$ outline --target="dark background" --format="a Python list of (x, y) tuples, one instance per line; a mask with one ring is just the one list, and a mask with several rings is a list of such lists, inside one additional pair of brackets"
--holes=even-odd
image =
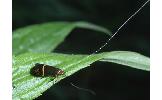
[[(91, 67), (86, 68), (78, 72), (63, 80), (49, 89), (45, 92), (39, 97), (36, 99), (43, 100), (106, 100), (150, 100), (150, 72), (139, 70), (125, 66), (120, 65), (111, 63), (96, 62), (91, 65)], [(47, 22), (56, 21), (87, 21), (99, 25), (103, 26), (109, 29), (110, 31), (115, 32), (120, 25), (132, 14), (147, 0), (13, 0), (13, 30), (22, 27), (29, 25)], [(131, 20), (108, 45), (103, 49), (99, 52), (120, 50), (127, 51), (132, 51), (137, 52), (149, 57), (150, 55), (150, 7), (148, 3), (145, 8)], [(57, 52), (73, 54), (89, 54), (93, 52), (101, 46), (108, 38), (108, 36), (99, 32), (92, 31), (83, 29), (75, 29), (65, 40), (59, 47), (53, 51)], [(97, 95), (93, 95), (90, 93), (85, 91), (79, 90), (71, 86), (70, 82), (80, 87), (87, 88), (93, 90)]]

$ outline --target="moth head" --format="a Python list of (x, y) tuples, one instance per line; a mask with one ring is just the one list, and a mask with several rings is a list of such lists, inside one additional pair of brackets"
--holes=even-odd
[(57, 75), (63, 75), (64, 73), (64, 71), (62, 70), (58, 70)]

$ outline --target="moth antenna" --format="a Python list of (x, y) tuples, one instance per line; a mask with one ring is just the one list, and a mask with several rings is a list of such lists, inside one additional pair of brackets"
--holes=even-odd
[(92, 55), (97, 53), (98, 52), (106, 46), (108, 45), (108, 44), (119, 32), (132, 18), (138, 13), (140, 12), (138, 11), (141, 11), (144, 6), (145, 8), (146, 4), (151, 0), (147, 0), (140, 8), (139, 6), (139, 9), (132, 14), (121, 26), (117, 29), (113, 35), (109, 38), (108, 39), (104, 44), (99, 47), (101, 48), (99, 48), (95, 51), (93, 52), (89, 55), (83, 58), (75, 63), (73, 63), (69, 65), (68, 64), (68, 68), (70, 66), (72, 66), (81, 62), (87, 59), (92, 56)]
[[(104, 43), (101, 47), (91, 54), (91, 55), (97, 53), (98, 52), (103, 48), (113, 39), (116, 34), (117, 36), (117, 34), (121, 29), (122, 28), (136, 15), (150, 0), (147, 0), (141, 7), (128, 18), (116, 31), (105, 43), (105, 45)], [(90, 56), (90, 55), (89, 54), (89, 56)]]
[(82, 88), (77, 86), (72, 83), (70, 83), (71, 85), (79, 90), (87, 91), (88, 92), (94, 95), (95, 95), (97, 94), (93, 91), (89, 89)]

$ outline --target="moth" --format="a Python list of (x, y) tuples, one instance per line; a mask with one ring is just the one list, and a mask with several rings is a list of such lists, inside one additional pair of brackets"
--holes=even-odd
[(60, 69), (53, 66), (42, 64), (36, 63), (34, 67), (32, 69), (31, 67), (30, 74), (37, 77), (56, 77), (60, 75), (63, 75), (64, 73), (64, 71)]

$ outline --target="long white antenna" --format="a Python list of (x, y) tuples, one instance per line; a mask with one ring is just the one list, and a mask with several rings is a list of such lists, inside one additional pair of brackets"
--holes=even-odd
[(126, 22), (127, 24), (130, 19), (132, 19), (143, 7), (151, 0), (149, 0), (145, 2), (139, 9), (126, 20), (117, 30), (105, 43), (104, 45), (103, 45), (98, 49), (94, 52), (91, 54), (94, 54), (98, 52), (108, 44), (113, 37), (114, 39), (115, 34), (116, 36), (117, 34), (124, 25), (126, 25)]
[(94, 95), (95, 95), (97, 94), (93, 91), (89, 89), (81, 88), (77, 86), (72, 83), (71, 84), (71, 85), (80, 90), (86, 91)]
[(117, 34), (124, 25), (126, 25), (126, 22), (127, 24), (129, 20), (131, 20), (142, 8), (151, 0), (149, 0), (145, 2), (139, 9), (126, 20), (117, 30), (105, 43), (105, 45), (104, 43), (101, 47), (91, 54), (82, 59), (75, 63), (74, 63), (67, 66), (73, 66), (71, 65), (77, 64), (88, 58), (94, 54), (98, 52), (103, 48), (113, 39), (116, 34), (117, 36)]

